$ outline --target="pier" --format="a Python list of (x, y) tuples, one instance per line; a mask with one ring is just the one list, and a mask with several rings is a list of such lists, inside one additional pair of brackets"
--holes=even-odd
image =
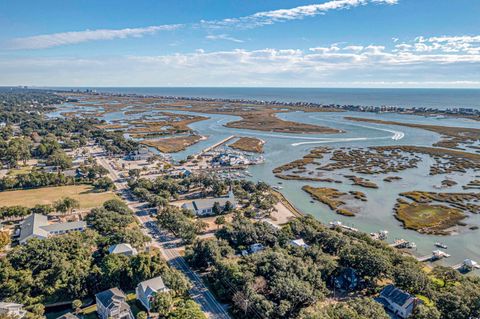
[(439, 250), (434, 250), (431, 255), (421, 256), (423, 257), (417, 257), (417, 260), (421, 262), (435, 261), (444, 258), (449, 258), (451, 255), (443, 251)]
[(201, 154), (206, 153), (220, 146), (237, 137), (236, 135), (232, 135), (228, 137), (208, 147), (203, 150), (202, 150)]
[(330, 222), (329, 224), (331, 228), (339, 227), (346, 230), (354, 232), (358, 232), (358, 229), (353, 227), (347, 226), (342, 224), (342, 222), (338, 221), (334, 221), (336, 222)]
[(395, 240), (394, 243), (388, 245), (393, 248), (397, 248), (401, 249), (404, 248), (408, 248), (411, 244), (410, 242), (404, 239), (397, 239), (399, 240)]
[(457, 264), (453, 266), (452, 267), (452, 268), (461, 272), (468, 272), (472, 271), (476, 269), (480, 269), (480, 264), (477, 263), (477, 262), (470, 259), (466, 259), (461, 263)]

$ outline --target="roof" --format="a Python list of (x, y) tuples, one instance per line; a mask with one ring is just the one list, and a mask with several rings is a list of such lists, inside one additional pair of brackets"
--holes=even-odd
[(233, 195), (234, 194), (230, 192), (228, 197), (207, 198), (194, 200), (190, 203), (186, 203), (185, 206), (186, 208), (194, 210), (202, 210), (211, 208), (214, 206), (215, 202), (218, 202), (220, 206), (225, 206), (226, 202), (229, 201), (233, 204), (235, 204), (235, 199)]
[(393, 285), (388, 285), (381, 291), (380, 296), (386, 299), (392, 303), (394, 303), (404, 308), (414, 301), (414, 298), (409, 294), (397, 288)]
[(124, 254), (126, 253), (137, 254), (137, 250), (127, 243), (121, 243), (119, 244), (113, 245), (108, 248), (110, 254)]
[(161, 291), (167, 289), (165, 285), (161, 276), (159, 276), (142, 282), (137, 285), (144, 291), (146, 295), (149, 295), (160, 290)]
[(82, 221), (77, 221), (75, 222), (70, 222), (51, 224), (46, 226), (42, 226), (41, 228), (50, 232), (59, 231), (67, 231), (77, 229), (83, 229), (87, 227), (87, 226), (86, 222)]
[(470, 259), (465, 259), (464, 262), (465, 265), (469, 267), (475, 267), (479, 264), (478, 263)]
[(294, 245), (301, 247), (305, 247), (309, 246), (304, 242), (304, 240), (300, 238), (300, 239), (293, 240), (290, 242)]
[(20, 226), (20, 236), (19, 241), (21, 242), (27, 239), (32, 236), (42, 237), (46, 238), (50, 233), (58, 231), (64, 232), (76, 229), (83, 229), (87, 227), (86, 222), (82, 221), (61, 223), (49, 224), (47, 216), (40, 214), (31, 214), (24, 219)]
[(45, 230), (40, 227), (48, 225), (48, 220), (47, 216), (39, 214), (31, 214), (24, 219), (20, 226), (20, 236), (19, 241), (21, 242), (27, 239), (31, 236), (34, 235), (41, 237), (48, 237), (49, 233)]
[(0, 302), (0, 309), (7, 309), (23, 307), (23, 305), (21, 304), (9, 302)]
[(113, 301), (114, 299), (119, 300), (125, 300), (126, 298), (125, 294), (118, 288), (115, 287), (105, 291), (96, 294), (95, 296), (97, 300), (103, 304), (105, 308), (109, 307), (109, 306)]

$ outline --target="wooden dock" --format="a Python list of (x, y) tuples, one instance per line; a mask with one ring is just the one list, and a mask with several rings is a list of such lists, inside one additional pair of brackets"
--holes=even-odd
[(388, 245), (391, 247), (394, 248), (406, 248), (408, 245), (409, 243), (410, 242), (404, 239), (398, 239), (400, 240), (395, 240), (394, 243)]
[(201, 154), (206, 153), (220, 146), (237, 137), (236, 135), (232, 135), (228, 137), (208, 147), (203, 150), (202, 150)]
[(434, 250), (431, 255), (421, 256), (423, 257), (417, 257), (417, 260), (421, 262), (434, 261), (439, 260), (443, 258), (449, 258), (451, 255), (443, 251), (439, 250)]

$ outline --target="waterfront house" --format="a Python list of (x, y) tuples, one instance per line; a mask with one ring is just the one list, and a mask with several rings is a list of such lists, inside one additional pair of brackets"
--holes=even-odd
[(20, 234), (19, 243), (22, 244), (26, 243), (29, 239), (34, 238), (44, 239), (51, 236), (64, 234), (73, 231), (84, 231), (87, 227), (86, 223), (82, 221), (59, 223), (50, 224), (47, 216), (40, 214), (35, 214), (35, 213), (26, 217), (20, 225)]
[(376, 300), (385, 306), (384, 307), (393, 313), (397, 316), (404, 319), (409, 317), (412, 313), (415, 307), (418, 302), (418, 299), (400, 289), (397, 288), (393, 285), (388, 285), (381, 291), (380, 295)]
[(151, 308), (150, 303), (155, 297), (158, 293), (168, 292), (169, 290), (165, 285), (161, 276), (159, 276), (139, 283), (136, 289), (136, 297), (149, 312)]
[(0, 302), (0, 315), (12, 316), (19, 319), (24, 317), (27, 311), (23, 310), (23, 305), (21, 304), (9, 302)]
[(213, 208), (216, 202), (218, 204), (220, 209), (223, 210), (228, 202), (234, 207), (236, 207), (236, 201), (234, 195), (232, 191), (230, 191), (227, 197), (208, 198), (198, 199), (193, 200), (182, 205), (182, 209), (183, 208), (193, 211), (197, 216), (203, 216), (210, 215), (214, 214)]
[(127, 243), (121, 243), (119, 244), (113, 245), (109, 247), (109, 254), (121, 254), (127, 256), (134, 256), (138, 254), (138, 253), (137, 249), (136, 249), (129, 244)]
[(135, 319), (129, 305), (126, 301), (126, 296), (120, 289), (116, 288), (111, 288), (111, 289), (101, 292), (95, 295), (96, 300), (97, 312), (100, 319)]

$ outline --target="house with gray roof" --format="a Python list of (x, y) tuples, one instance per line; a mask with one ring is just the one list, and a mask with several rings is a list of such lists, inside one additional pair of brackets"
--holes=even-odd
[(234, 195), (231, 190), (228, 195), (228, 196), (224, 197), (210, 198), (196, 199), (186, 203), (182, 205), (182, 209), (183, 208), (193, 211), (197, 216), (203, 216), (210, 215), (214, 214), (213, 209), (216, 202), (223, 211), (228, 201), (235, 208), (237, 204)]
[(23, 310), (23, 306), (22, 304), (7, 302), (0, 302), (0, 315), (14, 316), (15, 317), (19, 319), (23, 318), (25, 316), (26, 312), (27, 311)]
[(165, 285), (161, 276), (159, 276), (139, 283), (136, 289), (136, 297), (149, 312), (151, 308), (151, 303), (152, 301), (158, 293), (168, 292), (169, 290)]
[(111, 289), (101, 292), (95, 295), (96, 300), (97, 312), (98, 316), (102, 319), (135, 319), (129, 305), (126, 301), (126, 295), (120, 289), (116, 288), (111, 288)]
[(36, 238), (43, 239), (47, 238), (51, 236), (63, 234), (73, 231), (82, 231), (87, 228), (86, 222), (82, 221), (59, 223), (50, 224), (47, 216), (40, 214), (35, 214), (35, 213), (28, 216), (24, 219), (20, 225), (20, 235), (19, 240), (20, 244), (26, 243), (29, 239)]
[(128, 256), (134, 256), (138, 254), (138, 253), (137, 249), (133, 248), (130, 244), (126, 243), (121, 243), (119, 244), (113, 245), (109, 247), (109, 254), (120, 254)]
[(375, 300), (384, 305), (385, 308), (393, 313), (397, 316), (404, 319), (409, 317), (412, 313), (419, 300), (415, 297), (407, 293), (402, 290), (395, 287), (394, 285), (390, 284), (381, 291), (380, 296)]

